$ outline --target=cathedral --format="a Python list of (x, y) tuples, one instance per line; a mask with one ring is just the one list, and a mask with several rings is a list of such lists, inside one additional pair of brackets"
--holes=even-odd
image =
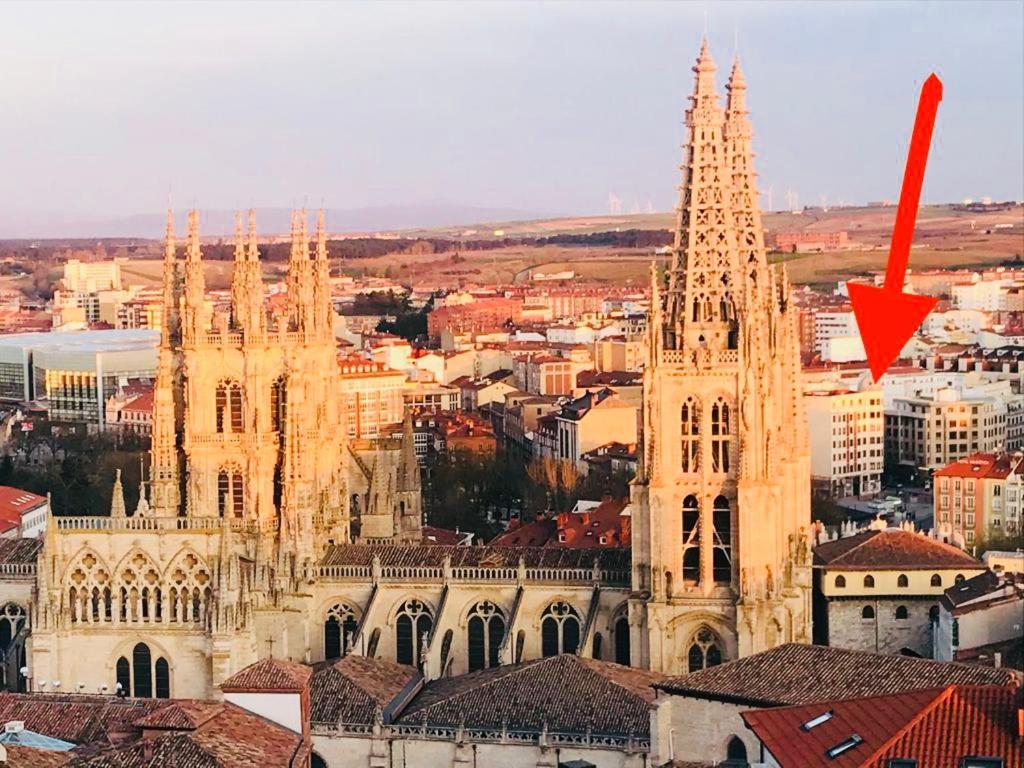
[(265, 309), (253, 216), (237, 231), (229, 313), (215, 314), (206, 299), (197, 215), (192, 211), (182, 254), (168, 218), (163, 273), (163, 316), (148, 475), (137, 509), (127, 511), (118, 479), (109, 516), (51, 518), (34, 562), (0, 568), (0, 605), (16, 606), (22, 618), (7, 634), (22, 643), (33, 689), (120, 692), (135, 696), (202, 698), (216, 695), (219, 682), (268, 655), (308, 663), (354, 654), (418, 666), (429, 679), (566, 652), (678, 675), (791, 641), (810, 642), (810, 459), (800, 396), (797, 318), (784, 273), (767, 265), (756, 189), (743, 73), (733, 66), (724, 111), (715, 89), (715, 67), (705, 44), (697, 59), (672, 260), (665, 276), (652, 270), (648, 355), (644, 375), (642, 459), (631, 493), (632, 549), (457, 547), (423, 543), (420, 479), (408, 418), (401, 439), (363, 451), (348, 443), (340, 402), (328, 259), (322, 214), (311, 238), (304, 211), (293, 215), (287, 279), (287, 313), (271, 323)]

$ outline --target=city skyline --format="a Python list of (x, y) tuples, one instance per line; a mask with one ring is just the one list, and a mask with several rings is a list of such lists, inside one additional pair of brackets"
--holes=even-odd
[(706, 28), (722, 81), (736, 49), (750, 80), (761, 193), (772, 188), (775, 208), (782, 208), (791, 189), (803, 205), (858, 203), (897, 196), (917, 88), (932, 69), (944, 79), (946, 94), (923, 196), (924, 202), (1024, 197), (1022, 159), (1024, 50), (1018, 35), (1024, 11), (1013, 3), (949, 4), (695, 5), (565, 5), (467, 6), (400, 6), (400, 23), (371, 6), (174, 6), (64, 6), (56, 19), (44, 18), (26, 5), (4, 6), (5, 25), (17, 32), (5, 54), (10, 74), (0, 93), (9, 111), (0, 128), (0, 142), (18, 149), (7, 158), (9, 184), (0, 196), (0, 236), (45, 236), (47, 227), (157, 212), (170, 192), (179, 203), (217, 209), (325, 203), (334, 209), (436, 208), (440, 225), (458, 209), (480, 212), (465, 221), (607, 213), (610, 193), (622, 201), (622, 212), (669, 209), (673, 204), (671, 173), (683, 138), (681, 103), (691, 74), (688, 56)]

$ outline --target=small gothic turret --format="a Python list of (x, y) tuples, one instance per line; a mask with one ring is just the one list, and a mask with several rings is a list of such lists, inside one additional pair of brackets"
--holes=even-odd
[(266, 321), (263, 303), (263, 289), (258, 252), (255, 222), (255, 213), (251, 208), (248, 213), (248, 239), (243, 234), (243, 221), (241, 212), (236, 213), (236, 224), (234, 269), (231, 292), (232, 300), (232, 326), (248, 337), (263, 335), (266, 329)]
[(289, 323), (294, 330), (304, 333), (313, 333), (315, 329), (315, 308), (313, 284), (313, 265), (310, 257), (310, 253), (306, 214), (305, 210), (292, 212), (291, 245), (288, 269), (287, 289), (288, 295)]
[(330, 291), (330, 269), (324, 220), (324, 210), (320, 209), (317, 216), (316, 237), (316, 256), (314, 266), (314, 275), (313, 298), (315, 310), (315, 323), (319, 335), (324, 338), (333, 338), (332, 320), (333, 316)]
[(111, 518), (122, 518), (126, 517), (126, 507), (123, 486), (121, 478), (121, 468), (115, 469), (115, 480), (113, 486), (110, 515)]

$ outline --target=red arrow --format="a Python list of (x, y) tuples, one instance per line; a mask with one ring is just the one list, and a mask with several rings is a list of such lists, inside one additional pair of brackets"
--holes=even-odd
[(882, 288), (855, 283), (847, 285), (855, 316), (874, 380), (879, 380), (937, 302), (937, 298), (903, 293), (903, 286), (937, 108), (942, 96), (942, 83), (933, 72), (922, 85), (890, 248), (884, 284)]

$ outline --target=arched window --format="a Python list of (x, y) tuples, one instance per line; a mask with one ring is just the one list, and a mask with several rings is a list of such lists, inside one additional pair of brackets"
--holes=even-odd
[(701, 628), (695, 633), (688, 652), (688, 670), (692, 672), (715, 666), (722, 663), (722, 655), (718, 638), (707, 626)]
[(834, 584), (836, 588), (846, 588), (846, 581), (844, 576), (838, 575), (835, 579)]
[(900, 605), (895, 610), (895, 618), (898, 620), (904, 620), (908, 619), (908, 609), (904, 606)]
[(544, 612), (542, 619), (542, 657), (554, 656), (562, 653), (571, 654), (576, 653), (579, 646), (580, 626), (578, 614), (573, 608), (564, 602), (560, 601), (550, 605)]
[(863, 580), (863, 584), (864, 588), (874, 588), (875, 584), (875, 581), (872, 575), (866, 575)]
[(939, 621), (939, 614), (940, 610), (938, 605), (932, 605), (929, 610), (929, 618), (932, 623)]
[(957, 573), (954, 580), (955, 584), (957, 584), (961, 583), (965, 581), (965, 576), (962, 574)]
[(143, 643), (137, 643), (133, 650), (132, 667), (134, 685), (133, 692), (134, 697), (148, 698), (153, 696), (152, 681), (152, 661), (149, 647)]
[(351, 647), (358, 625), (354, 610), (348, 604), (340, 603), (333, 606), (326, 615), (324, 626), (324, 638), (325, 658), (329, 660), (346, 656)]
[(725, 496), (720, 495), (714, 500), (713, 508), (714, 545), (713, 550), (713, 574), (715, 582), (724, 583), (730, 583), (732, 575), (731, 550), (731, 513), (729, 501)]
[(683, 502), (683, 575), (684, 581), (693, 582), (700, 582), (700, 538), (699, 533), (700, 513), (696, 496), (688, 495)]
[(698, 472), (700, 467), (700, 410), (698, 401), (693, 397), (688, 397), (681, 407), (681, 472)]
[(311, 756), (310, 768), (327, 768), (327, 765), (325, 761), (321, 756), (314, 752)]
[(273, 382), (271, 389), (271, 423), (273, 431), (281, 432), (285, 421), (286, 395), (286, 383), (283, 376)]
[(602, 635), (598, 632), (594, 633), (592, 648), (592, 657), (597, 660), (602, 660)]
[(863, 619), (875, 619), (875, 614), (874, 609), (871, 605), (867, 605), (863, 607), (861, 614)]
[(747, 764), (747, 751), (744, 742), (737, 736), (732, 736), (727, 745), (726, 759), (729, 764)]
[(909, 587), (909, 580), (906, 574), (899, 574), (897, 582), (897, 586), (900, 588), (905, 588)]
[(241, 470), (236, 464), (230, 464), (220, 469), (218, 477), (218, 511), (221, 517), (243, 518), (244, 513), (244, 482)]
[(237, 382), (228, 380), (218, 383), (215, 400), (216, 410), (216, 432), (221, 433), (231, 432), (238, 433), (244, 431), (243, 412), (243, 395), (242, 386)]
[(0, 612), (0, 653), (6, 653), (11, 643), (20, 631), (26, 620), (26, 613), (23, 607), (15, 603), (7, 603)]
[(937, 574), (932, 574), (930, 581), (930, 586), (935, 587), (942, 587), (942, 580), (941, 575)]
[(396, 656), (398, 663), (420, 667), (424, 663), (423, 650), (424, 639), (429, 633), (432, 627), (432, 617), (430, 611), (422, 601), (412, 599), (405, 602), (401, 608), (396, 620)]
[(154, 666), (155, 672), (155, 692), (156, 698), (170, 698), (170, 679), (169, 666), (166, 660), (162, 657), (157, 659)]
[(131, 681), (130, 664), (127, 658), (123, 656), (116, 661), (116, 681), (115, 692), (123, 693), (124, 697), (131, 694)]
[(629, 666), (631, 662), (630, 657), (630, 632), (627, 616), (621, 616), (614, 625), (615, 662), (622, 665)]
[(468, 623), (468, 652), (469, 670), (472, 671), (499, 666), (499, 653), (505, 630), (505, 622), (502, 611), (490, 601), (482, 601), (475, 606), (470, 613)]
[(720, 396), (713, 405), (711, 412), (711, 435), (712, 471), (718, 473), (728, 473), (730, 468), (729, 455), (729, 445), (731, 437), (730, 420), (730, 407)]

